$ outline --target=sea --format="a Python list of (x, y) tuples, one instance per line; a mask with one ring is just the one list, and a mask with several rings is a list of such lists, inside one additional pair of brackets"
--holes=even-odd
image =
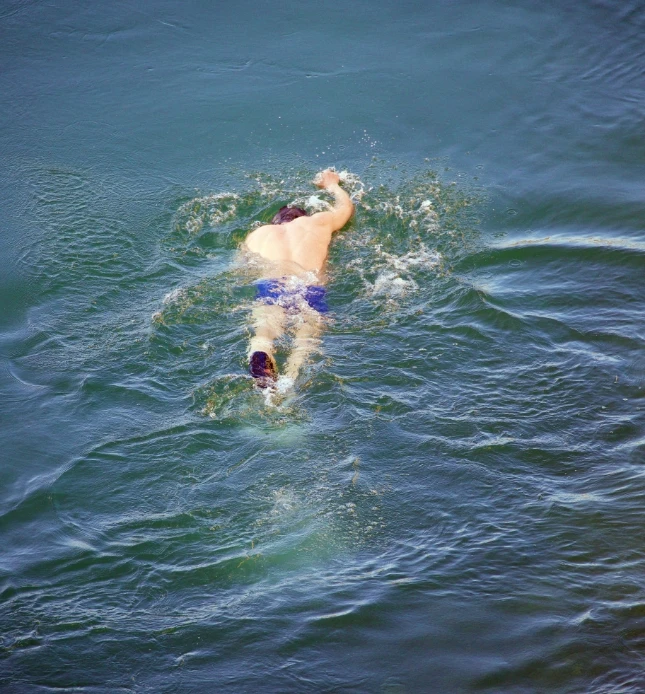
[[(335, 693), (354, 694), (640, 694), (645, 688), (645, 5), (641, 0), (478, 0), (307, 2), (124, 0), (2, 0), (0, 14), (0, 691), (7, 694)], [(332, 198), (311, 183), (317, 172), (334, 166), (356, 206), (354, 218), (333, 238), (327, 268), (327, 302), (319, 343), (291, 388), (262, 391), (247, 373), (255, 288), (240, 246), (247, 234), (287, 204), (326, 210)], [(288, 331), (275, 346), (281, 370), (293, 342)]]

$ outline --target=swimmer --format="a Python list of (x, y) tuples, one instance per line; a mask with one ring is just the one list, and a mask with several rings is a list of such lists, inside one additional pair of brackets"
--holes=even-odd
[(249, 370), (259, 386), (265, 388), (273, 385), (278, 376), (273, 350), (273, 342), (283, 334), (288, 317), (294, 318), (295, 328), (292, 350), (286, 362), (285, 375), (294, 381), (304, 361), (317, 345), (321, 322), (320, 314), (327, 312), (324, 269), (332, 234), (342, 228), (353, 215), (354, 207), (349, 195), (339, 185), (340, 179), (336, 171), (326, 170), (316, 176), (314, 184), (334, 195), (334, 205), (331, 210), (308, 215), (305, 210), (295, 207), (282, 207), (274, 217), (271, 224), (261, 226), (249, 233), (243, 245), (244, 249), (261, 257), (261, 276), (256, 283), (256, 300), (252, 314), (254, 334), (250, 341), (249, 356)]

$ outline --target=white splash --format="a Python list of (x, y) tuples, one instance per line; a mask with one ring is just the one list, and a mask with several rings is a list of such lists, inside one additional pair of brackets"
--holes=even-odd
[(237, 212), (237, 206), (236, 202), (240, 197), (234, 193), (222, 192), (195, 198), (183, 204), (178, 211), (179, 217), (187, 216), (184, 226), (191, 235), (199, 233), (205, 224), (214, 227), (233, 218)]
[(281, 375), (277, 380), (275, 388), (277, 393), (282, 394), (288, 393), (293, 390), (294, 384), (294, 379), (284, 375)]
[(281, 488), (273, 492), (274, 504), (271, 513), (272, 516), (282, 516), (295, 510), (301, 505), (300, 499), (298, 497), (291, 489)]
[(379, 248), (380, 255), (386, 261), (387, 265), (401, 272), (406, 272), (413, 268), (417, 268), (432, 269), (440, 265), (443, 259), (440, 253), (435, 250), (429, 250), (424, 244), (420, 244), (418, 249), (410, 251), (402, 256), (396, 256), (383, 251)]
[(166, 305), (174, 303), (183, 297), (185, 293), (185, 291), (181, 286), (172, 290), (165, 295), (162, 301), (163, 304)]
[[(392, 300), (401, 298), (418, 290), (419, 286), (412, 276), (414, 272), (432, 270), (442, 265), (443, 258), (438, 251), (427, 248), (423, 243), (418, 243), (416, 248), (400, 256), (384, 251), (379, 243), (374, 246), (375, 257), (366, 266), (363, 259), (356, 259), (347, 264), (354, 267), (360, 274), (366, 287), (368, 294), (375, 297), (385, 297)], [(372, 271), (378, 271), (374, 281), (369, 281), (366, 276), (368, 267)]]
[(316, 195), (310, 195), (305, 202), (305, 206), (309, 211), (316, 212), (325, 211), (331, 209), (330, 203), (322, 199)]
[(371, 286), (371, 292), (373, 296), (385, 296), (395, 298), (400, 298), (411, 292), (417, 291), (418, 287), (417, 283), (411, 279), (406, 280), (401, 277), (395, 272), (387, 271), (383, 271), (377, 277), (375, 281)]
[(367, 191), (365, 185), (361, 180), (358, 175), (352, 173), (346, 170), (342, 170), (339, 174), (340, 179), (349, 194), (352, 201), (356, 203), (361, 202), (363, 197)]
[(277, 407), (279, 403), (283, 401), (285, 396), (293, 393), (295, 383), (294, 379), (285, 375), (280, 375), (273, 386), (263, 390), (265, 407)]

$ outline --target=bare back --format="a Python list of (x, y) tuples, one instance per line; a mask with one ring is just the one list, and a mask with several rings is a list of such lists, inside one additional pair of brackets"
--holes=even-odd
[(335, 202), (332, 209), (309, 216), (301, 216), (287, 223), (264, 225), (250, 232), (244, 244), (247, 249), (268, 261), (274, 268), (275, 276), (286, 274), (302, 275), (313, 272), (320, 277), (326, 260), (333, 232), (341, 229), (352, 216), (354, 207), (348, 195), (339, 185), (339, 175), (328, 170), (321, 173), (316, 185), (327, 190), (334, 196)]
[(276, 264), (282, 264), (295, 265), (294, 274), (302, 274), (297, 271), (300, 267), (302, 273), (311, 272), (320, 273), (324, 265), (332, 235), (333, 229), (317, 214), (310, 217), (300, 217), (288, 223), (277, 225), (272, 224), (259, 227), (249, 234), (245, 243), (247, 249)]

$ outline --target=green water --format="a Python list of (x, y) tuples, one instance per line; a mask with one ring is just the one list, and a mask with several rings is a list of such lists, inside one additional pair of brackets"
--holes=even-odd
[[(222, 7), (192, 1), (180, 7), (166, 2), (52, 6), (10, 1), (0, 13), (3, 105), (0, 133), (2, 223), (0, 285), (0, 539), (0, 680), (3, 692), (621, 692), (642, 692), (644, 584), (643, 254), (642, 35), (645, 13), (640, 4), (458, 2), (264, 7), (250, 2)], [(345, 172), (357, 214), (331, 245), (328, 305), (320, 350), (310, 360), (291, 394), (269, 398), (254, 388), (245, 363), (254, 290), (237, 248), (249, 229), (289, 202), (316, 208), (326, 197), (310, 184), (315, 172), (330, 164)], [(277, 345), (282, 365), (290, 343)]]

